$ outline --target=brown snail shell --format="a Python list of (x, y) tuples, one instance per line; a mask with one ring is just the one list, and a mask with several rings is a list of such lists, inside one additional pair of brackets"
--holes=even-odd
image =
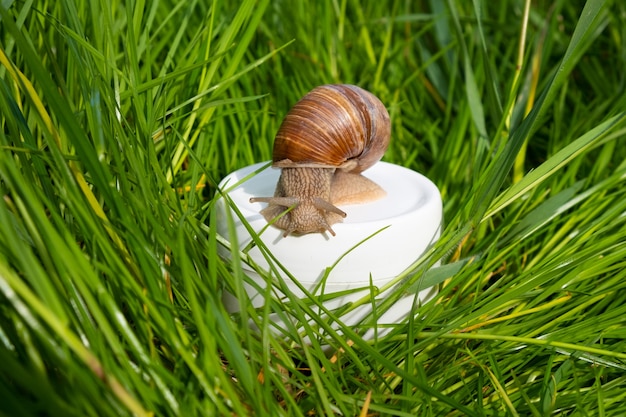
[(381, 159), (390, 141), (390, 122), (388, 112), (380, 100), (371, 93), (357, 86), (343, 84), (319, 86), (303, 97), (287, 114), (276, 135), (273, 152), (273, 166), (282, 168), (281, 174), (274, 197), (253, 197), (250, 202), (266, 202), (270, 204), (261, 213), (275, 226), (285, 230), (285, 236), (291, 233), (301, 234), (328, 231), (334, 235), (331, 225), (340, 221), (347, 215), (334, 204), (362, 203), (382, 197), (386, 194), (379, 186), (360, 174)]

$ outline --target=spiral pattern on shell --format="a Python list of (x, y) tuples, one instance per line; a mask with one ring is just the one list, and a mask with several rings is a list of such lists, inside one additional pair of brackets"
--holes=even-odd
[(349, 172), (360, 173), (379, 161), (382, 157), (390, 141), (390, 124), (388, 112), (380, 100), (368, 91), (353, 85), (343, 84), (339, 85), (323, 85), (314, 89), (302, 98), (286, 115), (275, 139), (273, 154), (274, 166), (283, 168), (288, 167), (315, 167), (342, 168)]

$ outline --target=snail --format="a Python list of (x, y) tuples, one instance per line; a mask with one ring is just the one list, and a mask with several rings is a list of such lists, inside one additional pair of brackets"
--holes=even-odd
[(390, 141), (390, 125), (389, 114), (380, 100), (370, 92), (353, 85), (342, 84), (338, 85), (323, 85), (315, 88), (303, 97), (286, 115), (275, 137), (272, 166), (282, 170), (273, 197), (254, 197), (249, 201), (269, 203), (261, 212), (268, 222), (285, 231), (284, 236), (328, 231), (331, 235), (335, 236), (332, 225), (341, 221), (347, 214), (336, 206), (343, 204), (359, 204), (382, 198), (386, 193), (381, 187), (360, 174), (381, 159)]

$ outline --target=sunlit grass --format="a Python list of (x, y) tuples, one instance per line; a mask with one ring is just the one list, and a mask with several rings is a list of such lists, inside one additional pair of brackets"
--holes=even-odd
[[(625, 35), (626, 8), (618, 1), (532, 3), (516, 1), (427, 3), (334, 1), (148, 2), (3, 2), (0, 14), (0, 416), (233, 415), (619, 415), (626, 412), (626, 152)], [(292, 299), (288, 314), (310, 324), (286, 328), (281, 338), (270, 331), (270, 313), (285, 314), (283, 305), (269, 298), (266, 307), (255, 311), (243, 295), (245, 253), (233, 252), (235, 262), (220, 258), (217, 250), (233, 243), (217, 234), (213, 209), (218, 181), (235, 169), (271, 158), (273, 136), (289, 107), (316, 84), (355, 83), (379, 96), (391, 113), (393, 138), (384, 160), (422, 172), (441, 188), (446, 222), (439, 244), (402, 276), (403, 284), (385, 304), (424, 286), (441, 285), (438, 296), (383, 337), (365, 341), (360, 336), (367, 328), (335, 329), (312, 308), (321, 301)], [(229, 316), (220, 299), (225, 288), (240, 296), (241, 313)], [(272, 281), (278, 286), (289, 274), (276, 268)]]

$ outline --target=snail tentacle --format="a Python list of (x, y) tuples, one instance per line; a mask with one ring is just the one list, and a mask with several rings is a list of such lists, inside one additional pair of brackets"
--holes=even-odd
[(325, 211), (337, 214), (344, 218), (348, 215), (346, 213), (331, 203), (327, 201), (317, 197), (316, 197), (314, 198), (313, 198), (312, 202), (315, 207), (321, 211)]
[(271, 205), (276, 205), (289, 208), (290, 207), (295, 206), (299, 203), (299, 199), (294, 197), (253, 197), (248, 200), (252, 203), (258, 202), (262, 202), (267, 203)]

